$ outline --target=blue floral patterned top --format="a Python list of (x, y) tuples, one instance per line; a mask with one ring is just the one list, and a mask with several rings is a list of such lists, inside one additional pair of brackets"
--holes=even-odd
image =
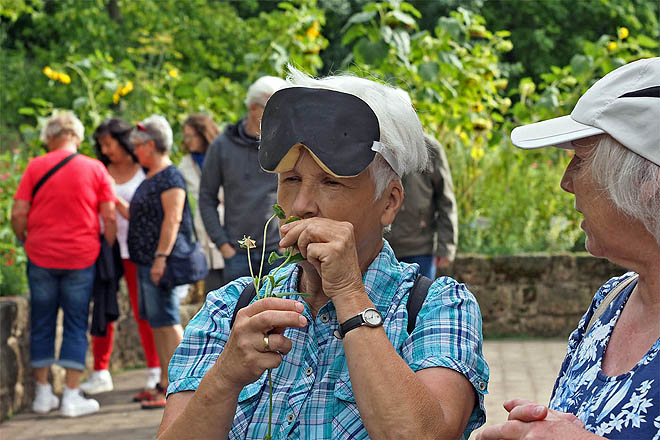
[(584, 423), (587, 430), (611, 440), (620, 439), (649, 439), (660, 440), (660, 358), (657, 354), (660, 350), (660, 338), (629, 372), (615, 377), (607, 376), (601, 370), (602, 359), (614, 327), (637, 281), (625, 288), (612, 302), (587, 333), (585, 333), (589, 320), (606, 295), (619, 283), (634, 274), (632, 272), (620, 277), (612, 278), (598, 290), (587, 313), (583, 316), (577, 328), (570, 336), (567, 355), (562, 365), (549, 406), (553, 409), (574, 414)]

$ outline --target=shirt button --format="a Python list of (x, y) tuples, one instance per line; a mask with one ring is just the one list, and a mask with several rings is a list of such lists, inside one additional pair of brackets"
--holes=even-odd
[(287, 420), (289, 423), (293, 422), (295, 417), (293, 413), (291, 413), (287, 415)]
[(478, 382), (478, 387), (480, 391), (485, 391), (486, 389), (486, 385), (483, 381), (479, 381), (481, 382)]
[(313, 373), (313, 368), (310, 366), (305, 369), (305, 373), (308, 377), (309, 376)]
[(323, 323), (327, 323), (329, 320), (330, 319), (328, 315), (328, 314), (323, 313), (320, 317), (321, 322)]

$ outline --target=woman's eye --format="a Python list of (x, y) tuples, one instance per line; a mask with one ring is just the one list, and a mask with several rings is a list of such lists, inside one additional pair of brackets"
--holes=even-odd
[(340, 182), (333, 180), (329, 180), (329, 179), (324, 182), (326, 185), (333, 186), (340, 186), (341, 184)]
[(296, 182), (300, 181), (300, 178), (296, 176), (292, 176), (288, 177), (285, 177), (283, 180), (283, 182)]

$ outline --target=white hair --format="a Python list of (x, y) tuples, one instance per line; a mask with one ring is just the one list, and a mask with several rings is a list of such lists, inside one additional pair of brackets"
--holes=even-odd
[[(341, 75), (315, 79), (289, 65), (289, 73), (287, 80), (290, 86), (298, 86), (328, 89), (342, 92), (354, 95), (366, 102), (376, 115), (379, 123), (380, 133), (380, 141), (387, 156), (391, 156), (398, 164), (402, 175), (418, 171), (424, 170), (428, 160), (428, 154), (425, 144), (421, 123), (408, 97), (404, 97), (396, 88), (369, 80), (349, 75)], [(389, 183), (400, 178), (381, 154), (376, 153), (376, 157), (367, 169), (376, 187), (375, 195), (378, 199)]]
[(248, 89), (244, 103), (248, 109), (252, 103), (257, 104), (261, 106), (265, 106), (267, 101), (270, 97), (273, 94), (278, 90), (286, 86), (286, 82), (280, 78), (272, 76), (263, 76), (255, 81)]
[(67, 133), (77, 137), (79, 141), (82, 141), (84, 137), (84, 127), (81, 121), (71, 111), (55, 111), (42, 127), (40, 135), (40, 140), (47, 144), (52, 140), (63, 134)]
[(641, 221), (660, 245), (660, 166), (642, 157), (630, 150), (608, 135), (601, 135), (587, 162), (595, 182), (606, 191), (607, 195), (617, 209), (637, 220)]
[(162, 153), (169, 153), (173, 143), (173, 133), (170, 125), (164, 117), (160, 115), (152, 115), (142, 121), (141, 124), (145, 127), (146, 131), (135, 128), (131, 131), (130, 138), (131, 143), (152, 141), (153, 139), (156, 150)]

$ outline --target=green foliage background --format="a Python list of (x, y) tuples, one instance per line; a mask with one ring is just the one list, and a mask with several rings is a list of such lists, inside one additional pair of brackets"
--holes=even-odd
[[(512, 148), (507, 136), (515, 125), (569, 113), (577, 99), (595, 80), (615, 68), (634, 59), (658, 55), (658, 4), (652, 1), (593, 0), (584, 2), (507, 0), (502, 2), (452, 0), (369, 2), (365, 0), (296, 0), (288, 2), (189, 0), (1, 0), (0, 9), (1, 118), (0, 123), (0, 296), (24, 291), (24, 252), (15, 242), (9, 225), (11, 198), (28, 159), (42, 152), (38, 139), (39, 123), (56, 108), (72, 109), (85, 124), (87, 137), (105, 117), (118, 116), (134, 122), (154, 113), (163, 114), (173, 126), (176, 146), (181, 142), (180, 124), (190, 112), (206, 112), (221, 124), (236, 121), (245, 111), (242, 103), (247, 86), (262, 74), (284, 76), (287, 62), (313, 75), (345, 71), (389, 83), (409, 92), (426, 130), (436, 136), (447, 149), (459, 203), (460, 251), (492, 254), (580, 249), (583, 240), (571, 198), (557, 186), (570, 154), (553, 148), (523, 153)], [(82, 145), (82, 151), (91, 155), (90, 137)]]

